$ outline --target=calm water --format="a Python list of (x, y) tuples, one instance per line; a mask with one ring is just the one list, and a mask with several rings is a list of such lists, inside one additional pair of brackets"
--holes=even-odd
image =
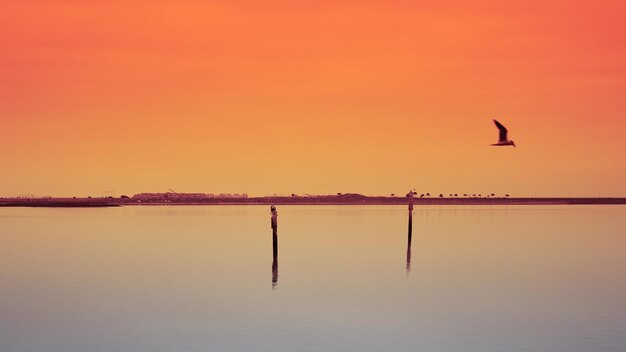
[(416, 207), (410, 254), (407, 250), (407, 213), (404, 206), (279, 206), (279, 256), (274, 274), (269, 206), (133, 207), (99, 209), (46, 209), (0, 208), (0, 352), (142, 351), (422, 351), (626, 351), (626, 206), (546, 206)]

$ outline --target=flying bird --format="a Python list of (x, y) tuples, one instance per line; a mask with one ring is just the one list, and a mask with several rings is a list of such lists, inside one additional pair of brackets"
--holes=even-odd
[(492, 144), (492, 146), (506, 146), (511, 145), (516, 148), (514, 141), (507, 138), (507, 129), (500, 123), (496, 120), (495, 119), (493, 120), (499, 131), (499, 139), (498, 143)]

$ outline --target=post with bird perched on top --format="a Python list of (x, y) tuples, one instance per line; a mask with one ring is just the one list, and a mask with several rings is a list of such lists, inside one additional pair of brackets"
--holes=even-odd
[(278, 279), (278, 247), (277, 224), (277, 211), (275, 206), (271, 204), (271, 225), (273, 237), (273, 250), (272, 273), (272, 288), (276, 288), (277, 283)]

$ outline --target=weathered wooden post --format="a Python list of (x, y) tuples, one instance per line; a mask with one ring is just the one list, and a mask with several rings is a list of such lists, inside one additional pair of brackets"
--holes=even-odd
[(408, 200), (408, 209), (409, 221), (408, 225), (409, 235), (409, 239), (411, 238), (412, 228), (412, 217), (414, 201), (414, 193), (415, 192), (411, 191), (407, 194)]
[(413, 201), (414, 191), (411, 190), (407, 195), (408, 199), (408, 229), (407, 246), (406, 265), (406, 269), (407, 273), (410, 272), (411, 253), (412, 231), (412, 219), (413, 205)]
[(271, 225), (273, 237), (273, 250), (272, 273), (272, 288), (276, 287), (278, 280), (278, 247), (277, 224), (277, 211), (275, 206), (271, 204)]

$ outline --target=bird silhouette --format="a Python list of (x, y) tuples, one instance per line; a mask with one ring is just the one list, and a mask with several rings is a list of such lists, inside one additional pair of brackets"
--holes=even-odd
[(516, 148), (516, 146), (513, 140), (509, 140), (507, 137), (507, 129), (500, 123), (496, 120), (494, 119), (493, 121), (497, 127), (499, 131), (499, 139), (498, 143), (492, 144), (490, 145), (495, 146), (506, 146), (511, 145)]

